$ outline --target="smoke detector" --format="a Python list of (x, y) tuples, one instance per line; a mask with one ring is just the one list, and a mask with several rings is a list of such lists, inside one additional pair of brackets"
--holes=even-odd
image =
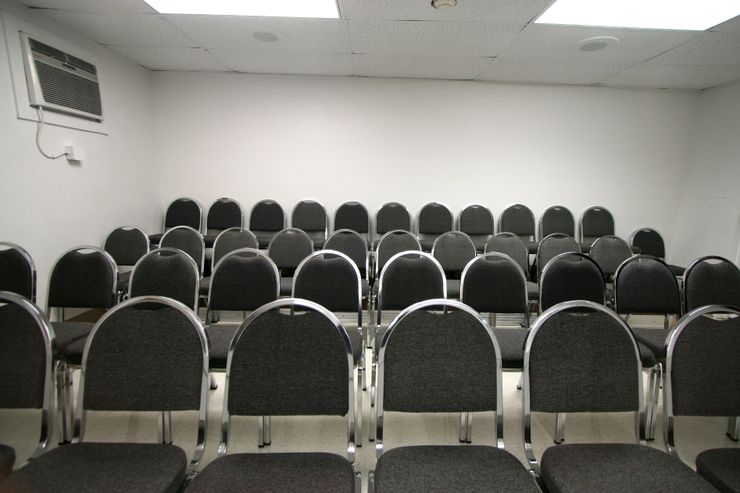
[(590, 52), (599, 51), (618, 44), (620, 39), (612, 36), (595, 36), (597, 37), (592, 37), (581, 40), (577, 43), (579, 50), (585, 52)]
[(438, 9), (442, 7), (453, 7), (457, 5), (457, 0), (431, 0), (431, 4), (434, 8)]

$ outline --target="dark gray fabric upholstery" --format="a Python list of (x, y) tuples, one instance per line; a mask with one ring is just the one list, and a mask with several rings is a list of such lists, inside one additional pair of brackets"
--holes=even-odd
[(52, 326), (54, 330), (56, 339), (58, 354), (61, 359), (74, 366), (80, 366), (82, 362), (82, 358), (87, 338), (95, 324), (88, 322), (52, 322)]
[(218, 241), (214, 245), (213, 259), (212, 261), (214, 266), (227, 254), (235, 250), (245, 248), (259, 248), (259, 243), (255, 235), (248, 230), (242, 229), (228, 229), (219, 235)]
[(199, 269), (202, 269), (205, 252), (202, 235), (197, 231), (184, 228), (176, 228), (167, 232), (163, 237), (159, 244), (160, 248), (165, 247), (175, 248), (181, 250), (190, 256), (195, 262)]
[(482, 205), (474, 204), (468, 206), (461, 211), (459, 218), (459, 225), (460, 231), (472, 236), (473, 235), (490, 236), (494, 234), (494, 219), (490, 210)]
[(313, 252), (313, 242), (304, 231), (293, 228), (289, 228), (278, 233), (273, 239), (270, 244), (268, 252), (270, 257), (280, 270), (283, 276), (288, 276), (292, 275), (292, 271), (299, 265), (302, 260)]
[(231, 341), (241, 324), (231, 323), (210, 324), (205, 328), (209, 344), (209, 366), (210, 370), (218, 369), (219, 370), (225, 370), (227, 365), (227, 359)]
[(485, 247), (485, 253), (497, 252), (506, 254), (516, 261), (525, 273), (529, 274), (529, 253), (526, 245), (521, 238), (512, 233), (499, 233), (489, 240)]
[(206, 276), (208, 277), (204, 277), (199, 280), (199, 296), (204, 297), (208, 297), (210, 289), (211, 281), (211, 276)]
[(48, 301), (49, 307), (81, 308), (107, 308), (115, 305), (116, 273), (109, 262), (100, 251), (84, 249), (71, 251), (62, 256), (52, 268), (48, 294)]
[(347, 229), (355, 231), (361, 234), (365, 234), (369, 233), (369, 215), (365, 206), (358, 202), (350, 201), (340, 205), (335, 212), (334, 225), (334, 230)]
[(674, 415), (717, 416), (740, 416), (740, 372), (736, 371), (737, 367), (737, 349), (740, 345), (740, 317), (726, 320), (714, 320), (707, 317), (700, 317), (695, 319), (683, 330), (675, 346), (672, 359), (673, 407)]
[(376, 217), (376, 233), (381, 235), (394, 230), (402, 230), (411, 231), (411, 218), (409, 213), (405, 206), (397, 202), (390, 202), (383, 205), (378, 211)]
[(661, 328), (632, 328), (633, 333), (638, 343), (648, 348), (656, 357), (662, 361), (665, 359), (665, 346), (666, 340), (670, 332)]
[(622, 314), (680, 314), (680, 297), (678, 285), (674, 275), (664, 263), (654, 258), (640, 255), (633, 258), (620, 269), (619, 275), (615, 280), (615, 310)]
[(396, 258), (393, 262), (385, 266), (381, 281), (381, 289), (379, 294), (378, 303), (379, 308), (383, 310), (398, 310), (403, 309), (419, 301), (435, 298), (444, 298), (446, 293), (443, 287), (444, 281), (443, 275), (436, 264), (427, 257), (411, 255)]
[(523, 368), (524, 352), (524, 347), (529, 330), (525, 328), (493, 328), (494, 334), (499, 344), (502, 358), (502, 369), (516, 369), (520, 370)]
[(318, 250), (323, 248), (326, 238), (326, 230), (320, 231), (306, 231), (313, 244), (313, 247)]
[(599, 265), (606, 279), (610, 279), (615, 274), (618, 267), (626, 260), (632, 256), (632, 248), (622, 239), (612, 235), (600, 237), (592, 246), (590, 253), (591, 258)]
[(41, 408), (43, 404), (46, 356), (46, 347), (43, 336), (42, 329), (25, 309), (15, 304), (8, 303), (0, 307), (0, 408)]
[(478, 253), (482, 253), (485, 249), (485, 246), (492, 237), (492, 235), (474, 235), (468, 234), (475, 247)]
[(197, 476), (185, 491), (189, 493), (352, 493), (354, 478), (352, 464), (341, 456), (325, 453), (272, 453), (268, 454), (236, 454), (223, 456), (210, 464)]
[(19, 294), (30, 300), (34, 298), (34, 272), (32, 267), (21, 252), (12, 248), (0, 249), (0, 291), (8, 291)]
[(362, 237), (357, 235), (350, 231), (337, 231), (329, 237), (324, 248), (338, 251), (348, 256), (356, 265), (362, 278), (366, 278), (368, 248), (367, 243)]
[(585, 300), (603, 304), (605, 299), (605, 287), (602, 273), (596, 264), (590, 259), (580, 254), (573, 253), (552, 261), (543, 273), (543, 277), (540, 281), (540, 307), (542, 311), (563, 301), (580, 300)]
[(542, 272), (548, 262), (558, 255), (564, 253), (571, 252), (580, 253), (581, 250), (577, 242), (571, 237), (563, 234), (555, 233), (545, 238), (541, 241), (537, 251), (536, 259), (537, 267), (537, 280), (539, 280)]
[(130, 281), (130, 297), (149, 295), (165, 296), (179, 301), (193, 310), (197, 300), (198, 278), (197, 273), (193, 271), (192, 263), (182, 253), (160, 252), (153, 251), (142, 259), (136, 267)]
[(111, 232), (105, 240), (104, 250), (112, 256), (118, 266), (132, 266), (145, 254), (149, 251), (149, 240), (145, 234), (138, 228), (132, 228), (120, 227)]
[(390, 335), (385, 351), (383, 384), (384, 388), (383, 408), (388, 411), (419, 412), (443, 412), (496, 410), (496, 362), (493, 344), (479, 319), (464, 311), (430, 312), (421, 310), (411, 313), (398, 324)]
[(132, 271), (128, 270), (121, 273), (119, 270), (117, 289), (120, 292), (128, 292), (128, 288)]
[(528, 309), (526, 293), (527, 285), (519, 266), (502, 257), (481, 257), (467, 269), (461, 300), (479, 312), (488, 313), (526, 313)]
[(85, 409), (100, 410), (156, 411), (167, 410), (199, 410), (203, 362), (201, 341), (189, 319), (182, 313), (168, 306), (149, 304), (140, 304), (119, 309), (112, 313), (100, 324), (91, 341), (86, 366), (84, 405)]
[(15, 452), (13, 448), (3, 444), (0, 444), (0, 481), (1, 481), (11, 474), (16, 459)]
[(687, 272), (684, 281), (684, 287), (686, 302), (686, 312), (705, 305), (716, 304), (721, 305), (740, 306), (740, 271), (735, 265), (728, 261), (703, 261), (693, 266), (690, 272)]
[(412, 446), (398, 448), (387, 451), (379, 458), (375, 474), (376, 493), (446, 493), (453, 492), (480, 493), (496, 491), (511, 493), (535, 493), (539, 491), (523, 466), (514, 456), (504, 450), (486, 446)]
[(165, 228), (171, 228), (182, 225), (190, 227), (199, 231), (201, 225), (202, 213), (200, 206), (196, 201), (188, 198), (182, 198), (174, 201), (168, 206), (165, 217)]
[(541, 476), (550, 493), (612, 493), (637, 492), (652, 493), (656, 492), (669, 493), (707, 493), (716, 491), (689, 467), (677, 459), (661, 451), (649, 447), (632, 444), (566, 444), (547, 448), (541, 459)]
[(553, 233), (561, 233), (575, 238), (575, 222), (572, 212), (565, 207), (561, 206), (552, 206), (545, 210), (541, 218), (541, 226), (540, 237), (544, 238)]
[[(251, 212), (250, 217), (249, 229), (253, 232), (271, 232), (275, 233), (282, 230), (285, 226), (285, 215), (282, 207), (276, 201), (267, 199), (259, 202), (254, 206)], [(261, 249), (264, 246), (260, 245)]]
[(294, 279), (293, 277), (280, 277), (280, 296), (284, 297), (286, 296), (290, 296), (292, 292), (292, 288)]
[(353, 266), (341, 257), (325, 254), (321, 256), (314, 256), (302, 265), (294, 279), (293, 296), (313, 301), (334, 312), (356, 312), (361, 309), (359, 294), (359, 280)]
[(275, 271), (269, 259), (260, 255), (249, 257), (236, 254), (225, 257), (213, 274), (209, 299), (209, 309), (216, 310), (251, 311), (277, 298), (278, 286)]
[(533, 213), (527, 206), (520, 204), (515, 204), (506, 208), (501, 214), (499, 221), (499, 232), (510, 232), (520, 236), (535, 236), (535, 222)]
[(531, 281), (527, 281), (527, 287), (528, 299), (531, 301), (535, 301), (539, 299), (539, 287), (537, 283)]
[(612, 214), (605, 208), (598, 206), (587, 208), (583, 213), (581, 219), (581, 234), (585, 240), (587, 238), (597, 238), (603, 236), (615, 234), (614, 220)]
[(208, 211), (206, 222), (207, 229), (212, 230), (224, 230), (233, 227), (241, 227), (243, 220), (241, 206), (235, 201), (225, 197), (219, 199), (211, 205)]
[(540, 328), (532, 344), (529, 365), (531, 400), (531, 410), (546, 412), (605, 412), (632, 411), (638, 409), (638, 363), (634, 345), (628, 331), (609, 314), (594, 311), (584, 312), (561, 311), (548, 318)]
[(648, 228), (643, 228), (633, 233), (631, 240), (633, 247), (639, 248), (639, 253), (641, 254), (653, 256), (661, 259), (665, 259), (665, 249), (664, 242), (660, 234), (655, 230)]
[(446, 283), (447, 287), (447, 298), (452, 299), (459, 299), (460, 295), (460, 280), (456, 279), (448, 279)]
[(423, 206), (419, 213), (418, 230), (420, 234), (432, 234), (437, 235), (453, 230), (453, 217), (451, 211), (444, 205), (437, 202), (432, 202)]
[(448, 278), (459, 278), (463, 270), (470, 260), (476, 257), (476, 250), (474, 245), (466, 233), (451, 231), (440, 235), (435, 242), (432, 253), (435, 259), (440, 263)]
[(119, 443), (77, 443), (50, 450), (17, 471), (0, 484), (0, 493), (102, 493), (176, 493), (185, 477), (187, 459), (183, 450), (175, 445)]
[(291, 227), (301, 229), (309, 234), (316, 248), (322, 248), (325, 240), (328, 221), (327, 213), (323, 206), (317, 202), (310, 200), (305, 200), (298, 203), (293, 210), (291, 220)]
[(260, 249), (264, 249), (268, 248), (270, 243), (276, 234), (278, 232), (270, 231), (260, 231), (254, 230), (253, 233), (258, 240), (258, 244)]
[(387, 261), (393, 256), (398, 253), (409, 250), (421, 250), (421, 247), (416, 237), (408, 231), (398, 231), (383, 237), (378, 245), (376, 255), (376, 270), (379, 276)]
[(418, 235), (419, 242), (421, 246), (423, 251), (427, 252), (431, 252), (431, 251), (436, 240), (440, 235), (436, 234), (431, 234), (425, 233)]
[(736, 493), (740, 492), (740, 449), (734, 448), (726, 448), (722, 449), (712, 449), (701, 452), (696, 459), (696, 468), (697, 472), (721, 492), (726, 493)]
[(296, 415), (346, 415), (349, 405), (347, 384), (349, 371), (346, 347), (337, 330), (330, 320), (317, 312), (296, 312), (292, 314), (271, 311), (263, 314), (248, 325), (239, 339), (233, 357), (229, 375), (228, 409), (231, 414), (259, 416)]

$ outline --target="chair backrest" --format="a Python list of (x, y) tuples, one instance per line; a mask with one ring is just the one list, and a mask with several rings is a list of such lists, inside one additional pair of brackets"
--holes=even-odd
[(626, 241), (614, 235), (606, 235), (600, 237), (592, 244), (590, 254), (591, 258), (599, 265), (607, 281), (611, 280), (621, 264), (632, 256), (632, 249)]
[(216, 265), (220, 259), (232, 251), (244, 248), (259, 248), (259, 243), (255, 235), (250, 231), (246, 229), (238, 227), (234, 227), (223, 230), (217, 237), (214, 242), (212, 261), (212, 267)]
[(457, 218), (457, 228), (461, 231), (469, 235), (476, 247), (477, 251), (482, 252), (487, 241), (491, 238), (495, 231), (495, 226), (494, 217), (489, 208), (479, 204), (471, 204), (462, 209)]
[(366, 240), (369, 239), (370, 225), (370, 218), (368, 210), (362, 203), (355, 201), (349, 201), (343, 203), (336, 209), (334, 217), (334, 230), (336, 231), (344, 229), (348, 229), (356, 232), (362, 235)]
[(244, 223), (244, 217), (242, 207), (235, 199), (227, 197), (221, 197), (216, 200), (209, 208), (206, 221), (206, 234), (217, 234), (226, 229), (234, 227), (243, 227)]
[(215, 265), (211, 278), (206, 318), (209, 323), (213, 311), (252, 311), (269, 302), (273, 301), (279, 297), (280, 279), (278, 268), (265, 252), (254, 248), (242, 248), (228, 253)]
[(419, 234), (425, 234), (438, 235), (453, 230), (453, 215), (449, 208), (444, 204), (437, 202), (431, 202), (424, 205), (420, 210), (417, 225)]
[(354, 413), (353, 356), (349, 336), (339, 320), (325, 308), (308, 300), (288, 298), (272, 302), (255, 311), (240, 327), (231, 342), (227, 363), (227, 377), (224, 395), (222, 427), (219, 455), (225, 454), (228, 448), (230, 416), (257, 416), (333, 415), (347, 417), (348, 457), (354, 462)]
[(448, 278), (459, 278), (466, 266), (476, 255), (476, 248), (469, 236), (465, 233), (458, 231), (449, 231), (439, 236), (434, 242), (432, 249), (432, 256), (439, 262)]
[(380, 344), (378, 360), (376, 451), (380, 456), (383, 448), (383, 411), (422, 412), (449, 412), (496, 411), (497, 424), (495, 434), (499, 446), (503, 448), (503, 401), (501, 389), (501, 353), (491, 328), (473, 309), (458, 301), (442, 299), (431, 299), (414, 304), (400, 313), (383, 334)]
[(393, 230), (384, 234), (379, 241), (375, 253), (375, 269), (374, 278), (378, 279), (387, 261), (396, 254), (404, 251), (413, 250), (421, 251), (421, 246), (417, 237), (408, 231), (404, 230)]
[(661, 259), (665, 259), (665, 246), (663, 238), (656, 229), (648, 228), (642, 228), (634, 231), (630, 236), (630, 245), (639, 249), (639, 253), (656, 257)]
[(333, 312), (353, 312), (358, 314), (358, 319), (361, 327), (362, 301), (361, 280), (358, 268), (349, 257), (340, 252), (332, 250), (321, 250), (313, 253), (304, 259), (295, 271), (292, 293), (292, 297), (309, 300), (319, 304)]
[(428, 253), (417, 251), (405, 251), (394, 255), (385, 266), (379, 279), (379, 283), (377, 303), (377, 322), (380, 326), (383, 310), (402, 310), (420, 301), (431, 299), (446, 298), (446, 279), (441, 265)]
[(562, 233), (575, 238), (575, 220), (571, 211), (565, 207), (560, 205), (556, 205), (547, 208), (540, 217), (539, 226), (539, 238), (542, 239), (553, 233)]
[(614, 285), (614, 300), (615, 310), (621, 314), (679, 314), (681, 310), (680, 291), (675, 277), (668, 266), (661, 260), (655, 257), (640, 254), (632, 257), (622, 263), (616, 271)]
[(84, 440), (86, 411), (198, 411), (198, 442), (191, 468), (195, 466), (202, 455), (205, 441), (208, 389), (208, 340), (199, 319), (189, 308), (173, 300), (157, 296), (146, 296), (127, 300), (108, 312), (96, 323), (87, 340), (84, 352), (75, 422), (75, 441)]
[(16, 244), (8, 242), (0, 242), (0, 291), (9, 291), (25, 297), (33, 302), (36, 300), (36, 285), (37, 277), (35, 265), (31, 257), (26, 250)]
[(637, 438), (644, 440), (644, 402), (642, 388), (641, 362), (638, 347), (631, 330), (617, 314), (602, 305), (580, 300), (561, 303), (552, 307), (540, 315), (533, 325), (525, 345), (523, 383), (523, 417), (525, 452), (530, 463), (537, 471), (537, 464), (532, 445), (531, 412), (567, 413), (572, 412), (635, 412), (635, 429)]
[[(675, 453), (674, 416), (713, 416), (732, 417), (740, 415), (740, 371), (737, 354), (740, 346), (740, 308), (715, 305), (710, 305), (693, 310), (682, 318), (670, 335), (667, 343), (666, 370), (664, 393), (664, 409), (665, 415), (664, 428), (666, 444), (671, 452)], [(721, 319), (710, 316), (721, 315)]]
[(166, 232), (162, 237), (159, 244), (159, 248), (174, 248), (182, 251), (189, 255), (194, 261), (198, 269), (199, 274), (203, 272), (205, 257), (205, 245), (203, 236), (199, 231), (187, 226), (178, 226)]
[(199, 276), (197, 267), (191, 256), (180, 250), (173, 248), (165, 247), (153, 250), (142, 257), (133, 268), (129, 284), (129, 298), (144, 296), (157, 296), (170, 298), (178, 301), (192, 310), (197, 311), (199, 285)]
[(299, 265), (302, 260), (313, 252), (313, 243), (307, 233), (300, 229), (294, 228), (288, 228), (278, 232), (270, 243), (268, 250), (268, 255), (273, 261), (281, 272), (281, 275), (291, 275), (295, 268)]
[(597, 264), (589, 257), (579, 253), (567, 252), (556, 256), (545, 265), (539, 281), (539, 303), (541, 312), (561, 302), (576, 300), (585, 300), (605, 305), (605, 287), (603, 275)]
[(529, 275), (529, 254), (527, 246), (519, 236), (510, 232), (503, 232), (495, 235), (487, 241), (484, 251), (486, 253), (496, 252), (505, 254), (514, 259), (526, 274)]
[(613, 217), (609, 210), (601, 206), (593, 206), (588, 208), (582, 213), (579, 224), (579, 238), (581, 243), (590, 244), (596, 239), (602, 236), (611, 235), (615, 235), (615, 227)]
[(325, 244), (325, 249), (335, 250), (343, 253), (349, 257), (357, 266), (360, 272), (361, 277), (367, 279), (369, 274), (369, 266), (368, 244), (361, 234), (351, 229), (339, 229), (329, 236)]
[(198, 231), (202, 229), (202, 209), (200, 204), (195, 200), (190, 198), (182, 197), (172, 201), (166, 211), (163, 230), (164, 231), (177, 226), (188, 226)]
[(570, 236), (560, 233), (554, 233), (542, 239), (538, 247), (536, 256), (537, 266), (537, 278), (539, 281), (543, 269), (551, 259), (563, 253), (570, 252), (581, 253), (581, 249), (577, 242)]
[(125, 226), (114, 229), (106, 238), (103, 249), (111, 255), (118, 266), (132, 266), (145, 254), (149, 251), (150, 246), (148, 236), (141, 228), (133, 226)]
[(526, 274), (518, 263), (508, 255), (496, 252), (488, 252), (470, 261), (465, 268), (462, 275), (460, 289), (461, 301), (481, 313), (524, 313), (528, 318), (529, 310)]
[(33, 455), (37, 457), (47, 446), (53, 430), (53, 404), (54, 400), (53, 365), (55, 354), (55, 342), (53, 330), (44, 312), (26, 297), (7, 291), (0, 291), (0, 408), (9, 409), (42, 409), (40, 441)]
[(49, 283), (47, 308), (109, 308), (116, 304), (117, 296), (118, 268), (112, 257), (106, 252), (99, 248), (92, 246), (80, 246), (69, 250), (60, 256), (52, 268)]
[(256, 235), (260, 242), (260, 248), (264, 248), (268, 246), (273, 236), (278, 232), (283, 230), (286, 226), (286, 219), (284, 210), (276, 201), (269, 199), (264, 199), (253, 206), (250, 215), (249, 229)]
[(406, 206), (398, 202), (389, 202), (382, 205), (376, 214), (375, 228), (376, 236), (381, 236), (389, 232), (396, 230), (400, 230), (411, 231), (411, 216)]
[(526, 206), (521, 204), (515, 204), (506, 208), (499, 217), (499, 232), (511, 232), (521, 237), (534, 239), (535, 235), (535, 220), (534, 215), (530, 209)]
[(688, 312), (696, 308), (706, 305), (719, 305), (740, 306), (740, 269), (727, 259), (719, 256), (707, 256), (698, 259), (691, 263), (684, 273), (684, 310)]
[(306, 232), (311, 238), (314, 244), (318, 246), (322, 246), (326, 239), (328, 231), (328, 216), (324, 206), (314, 200), (307, 199), (299, 202), (294, 206), (291, 216), (291, 227), (300, 229)]

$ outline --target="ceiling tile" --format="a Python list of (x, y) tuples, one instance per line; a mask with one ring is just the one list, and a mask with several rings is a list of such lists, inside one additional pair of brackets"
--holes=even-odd
[(495, 56), (520, 30), (519, 25), (509, 24), (472, 23), (453, 22), (403, 21), (358, 22), (350, 21), (350, 30), (353, 53), (364, 54), (422, 54), (436, 56), (466, 56), (471, 57)]
[(723, 23), (711, 29), (711, 31), (728, 32), (733, 32), (740, 33), (740, 15)]
[(141, 13), (155, 13), (155, 10), (142, 0), (22, 0), (24, 4), (32, 7), (89, 12), (118, 12)]
[(483, 68), (479, 75), (478, 80), (518, 82), (593, 85), (611, 75), (626, 69), (633, 64), (626, 62), (590, 62), (576, 61), (518, 60), (492, 59)]
[(299, 74), (322, 75), (353, 75), (352, 65), (349, 54), (275, 51), (255, 51), (251, 52), (242, 50), (220, 49), (215, 48), (207, 50), (232, 70), (240, 72), (271, 74)]
[(701, 90), (740, 80), (740, 68), (712, 67), (665, 65), (654, 63), (646, 63), (633, 66), (626, 70), (610, 77), (602, 81), (604, 85), (618, 87), (649, 88), (685, 89)]
[[(346, 21), (325, 19), (267, 18), (227, 16), (176, 15), (166, 15), (167, 19), (202, 46), (208, 48), (221, 48), (278, 51), (312, 51), (330, 53), (350, 53), (349, 35)], [(260, 41), (252, 35), (260, 32), (276, 34), (279, 39), (273, 43)]]
[(151, 70), (194, 71), (228, 71), (228, 68), (212, 55), (205, 50), (198, 48), (147, 47), (123, 46), (109, 46), (110, 49), (131, 60)]
[(353, 20), (413, 20), (450, 21), (468, 21), (498, 23), (517, 23), (523, 25), (539, 14), (548, 4), (550, 0), (499, 0), (495, 1), (487, 0), (460, 0), (455, 7), (437, 9), (431, 6), (431, 0), (338, 0), (340, 11), (343, 18)]
[(727, 66), (733, 66), (740, 67), (740, 33), (710, 32), (702, 32), (697, 34), (686, 43), (650, 61), (661, 64), (674, 65)]
[(65, 26), (97, 42), (104, 44), (135, 46), (157, 46), (190, 47), (194, 45), (193, 41), (184, 36), (181, 32), (158, 15), (152, 14), (110, 13), (84, 13), (65, 11), (48, 10), (44, 11), (47, 16)]
[[(520, 33), (513, 42), (501, 51), (500, 57), (512, 60), (567, 60), (589, 62), (639, 62), (647, 60), (687, 41), (694, 35), (690, 32), (651, 30), (621, 29), (577, 26), (560, 26), (531, 24)], [(597, 36), (611, 36), (619, 39), (619, 43), (606, 49), (593, 52), (585, 52), (578, 49), (578, 41)]]
[(372, 55), (358, 54), (352, 56), (352, 62), (357, 76), (377, 77), (428, 78), (438, 79), (471, 80), (475, 78), (484, 60), (478, 57), (455, 57), (416, 55)]

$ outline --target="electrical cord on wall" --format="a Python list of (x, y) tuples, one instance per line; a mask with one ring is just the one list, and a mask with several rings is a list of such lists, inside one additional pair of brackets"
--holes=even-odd
[(41, 145), (40, 140), (42, 129), (45, 123), (43, 114), (43, 110), (39, 107), (36, 107), (36, 111), (38, 116), (37, 130), (36, 135), (36, 144), (38, 149), (43, 156), (49, 159), (54, 160), (68, 155), (67, 151), (57, 155), (47, 153), (42, 149)]

